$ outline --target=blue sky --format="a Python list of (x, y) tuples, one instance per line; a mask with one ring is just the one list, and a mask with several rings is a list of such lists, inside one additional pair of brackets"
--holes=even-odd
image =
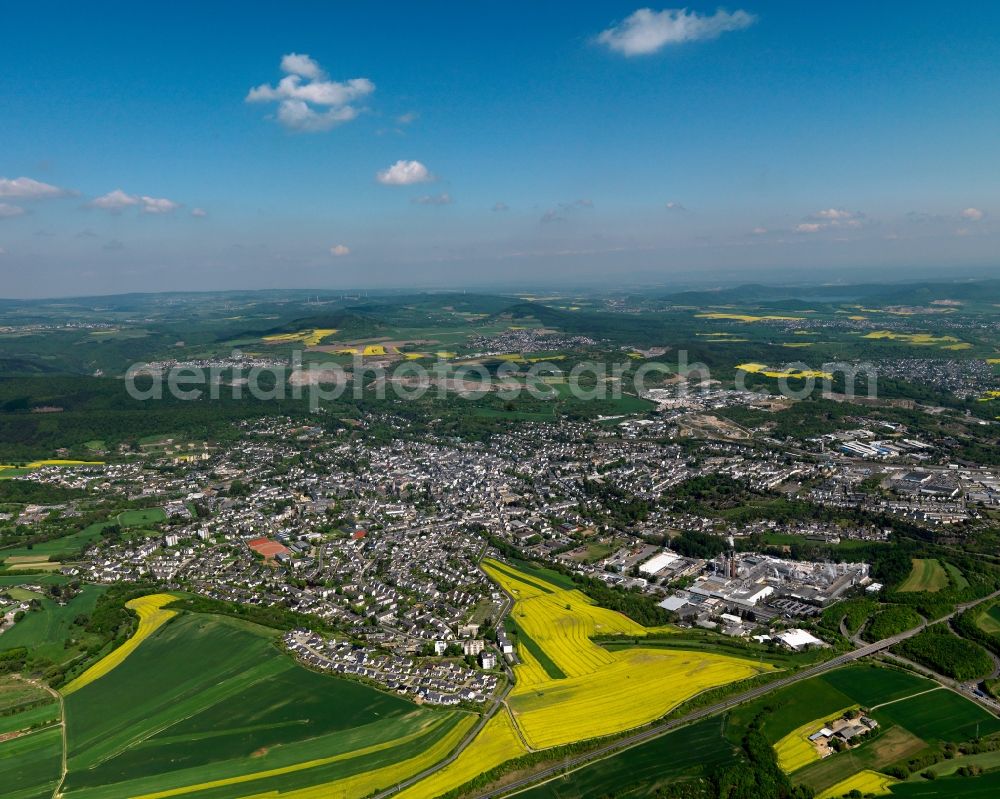
[(0, 296), (207, 288), (522, 285), (772, 279), (818, 280), (994, 274), (1000, 240), (1000, 6), (993, 4), (749, 2), (731, 5), (644, 6), (636, 3), (357, 3), (84, 3), (7, 3), (0, 60)]

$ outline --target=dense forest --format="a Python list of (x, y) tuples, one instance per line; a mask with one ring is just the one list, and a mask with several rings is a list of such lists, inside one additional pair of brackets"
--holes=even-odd
[(954, 635), (945, 624), (938, 624), (903, 642), (896, 647), (901, 654), (946, 676), (961, 680), (979, 679), (991, 673), (994, 666), (992, 658), (977, 644)]

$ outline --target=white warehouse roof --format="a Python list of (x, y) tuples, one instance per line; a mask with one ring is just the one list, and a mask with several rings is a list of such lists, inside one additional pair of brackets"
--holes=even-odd
[(680, 559), (679, 556), (669, 551), (665, 551), (656, 555), (638, 567), (640, 572), (653, 575)]

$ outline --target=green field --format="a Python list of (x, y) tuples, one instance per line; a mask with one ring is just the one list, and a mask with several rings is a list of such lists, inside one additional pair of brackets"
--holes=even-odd
[(523, 799), (578, 799), (582, 797), (654, 797), (659, 790), (687, 779), (703, 777), (717, 768), (733, 763), (736, 757), (736, 747), (725, 739), (722, 729), (723, 721), (713, 717), (626, 750), (612, 757), (597, 761), (571, 773), (517, 795)]
[(986, 736), (1000, 731), (1000, 720), (978, 705), (954, 692), (946, 689), (925, 694), (888, 705), (876, 712), (876, 717), (902, 726), (925, 741), (961, 741), (973, 739), (977, 735)]
[(15, 587), (11, 587), (0, 591), (0, 593), (4, 593), (11, 597), (12, 599), (22, 601), (30, 601), (34, 599), (41, 599), (43, 595), (27, 589)]
[(948, 587), (949, 583), (947, 573), (939, 560), (935, 559), (925, 559), (913, 558), (911, 572), (897, 590), (901, 592), (912, 592), (921, 591), (936, 592)]
[(51, 728), (0, 743), (0, 785), (4, 799), (50, 799), (59, 779), (62, 747), (60, 729)]
[(7, 479), (22, 476), (30, 473), (35, 470), (25, 467), (10, 467), (6, 468), (0, 469), (0, 479)]
[(756, 712), (769, 707), (761, 730), (772, 744), (800, 726), (854, 704), (862, 705), (880, 724), (880, 734), (861, 746), (812, 763), (793, 772), (793, 783), (806, 785), (818, 793), (862, 769), (883, 770), (893, 763), (910, 758), (940, 742), (968, 740), (1000, 731), (1000, 721), (974, 703), (928, 680), (908, 672), (869, 665), (860, 665), (843, 668), (783, 689), (768, 697), (732, 711), (729, 729), (732, 742)]
[(46, 694), (44, 700), (44, 704), (34, 705), (10, 714), (0, 715), (0, 735), (4, 735), (12, 732), (47, 726), (58, 722), (60, 715), (59, 704), (50, 695)]
[[(793, 774), (794, 782), (807, 785), (819, 792), (864, 769), (884, 770), (892, 764), (915, 756), (932, 746), (948, 741), (957, 742), (973, 739), (979, 734), (985, 736), (1000, 730), (1000, 721), (974, 703), (945, 688), (939, 688), (933, 691), (890, 703), (876, 709), (870, 714), (880, 723), (880, 734), (872, 740), (857, 747), (806, 766)], [(960, 760), (944, 762), (959, 765)]]
[(123, 528), (134, 527), (141, 527), (162, 522), (166, 520), (166, 513), (160, 508), (129, 510), (121, 512), (116, 518), (117, 523)]
[[(510, 560), (521, 572), (540, 580), (551, 583), (565, 589), (574, 589), (579, 587), (572, 579), (571, 577), (563, 573), (547, 568), (536, 563), (514, 558)], [(519, 579), (523, 579), (524, 575), (515, 575)]]
[(892, 787), (891, 797), (900, 797), (904, 799), (995, 799), (1000, 793), (1000, 771), (994, 771), (974, 778), (967, 778), (955, 776), (930, 781), (923, 779), (897, 784)]
[(946, 571), (958, 590), (962, 590), (969, 587), (969, 582), (959, 569), (951, 563), (947, 562), (943, 562), (943, 565)]
[(984, 770), (995, 770), (1000, 769), (1000, 751), (989, 751), (964, 755), (929, 766), (927, 770), (931, 771), (940, 776), (947, 776), (954, 773), (963, 766), (976, 766)]
[(976, 618), (976, 625), (985, 632), (992, 635), (996, 635), (1000, 634), (1000, 604), (993, 604), (987, 609), (979, 614)]
[(16, 712), (21, 708), (34, 705), (40, 702), (54, 702), (52, 695), (47, 691), (26, 680), (20, 679), (10, 676), (2, 676), (0, 680), (0, 716)]
[(731, 714), (732, 722), (728, 729), (738, 732), (764, 708), (771, 708), (762, 725), (762, 732), (772, 744), (807, 722), (855, 704), (866, 708), (906, 697), (934, 687), (935, 683), (908, 672), (867, 665), (857, 665), (838, 669), (780, 690), (762, 699), (733, 710)]
[(15, 586), (26, 584), (39, 585), (65, 584), (70, 581), (68, 577), (57, 572), (55, 573), (49, 573), (22, 575), (14, 574), (0, 575), (0, 591), (3, 591), (6, 587)]
[(48, 691), (25, 680), (3, 675), (0, 679), (0, 736), (19, 735), (0, 742), (0, 794), (6, 799), (50, 799), (60, 773), (62, 745), (60, 729), (52, 726), (59, 720), (59, 704)]
[[(66, 796), (75, 799), (113, 799), (220, 780), (241, 779), (238, 791), (230, 785), (197, 790), (189, 795), (205, 799), (305, 787), (380, 768), (418, 754), (451, 730), (464, 714), (418, 707), (398, 697), (356, 683), (305, 670), (275, 645), (276, 633), (232, 618), (186, 613), (159, 629), (114, 671), (66, 697), (69, 751)], [(287, 773), (243, 781), (249, 775), (282, 767)], [(353, 758), (349, 753), (381, 743), (386, 747)], [(338, 755), (344, 758), (303, 768), (304, 762)]]
[(48, 556), (62, 554), (78, 555), (87, 546), (98, 539), (104, 528), (114, 522), (96, 522), (77, 532), (66, 536), (34, 544), (30, 547), (23, 546), (0, 550), (0, 559), (18, 556)]
[[(103, 586), (84, 585), (79, 593), (63, 607), (47, 597), (41, 598), (42, 610), (28, 612), (24, 618), (0, 637), (0, 651), (26, 646), (33, 656), (49, 659), (56, 663), (63, 663), (77, 656), (86, 645), (90, 638), (80, 627), (74, 627), (73, 621), (79, 616), (92, 614), (98, 598), (107, 589)], [(70, 637), (80, 639), (81, 646), (66, 646), (65, 642)], [(40, 582), (35, 575), (18, 578), (21, 582)]]

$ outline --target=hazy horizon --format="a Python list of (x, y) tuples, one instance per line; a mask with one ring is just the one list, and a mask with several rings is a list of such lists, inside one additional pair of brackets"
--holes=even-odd
[(246, 5), (238, 16), (226, 7), (118, 8), (91, 25), (101, 6), (74, 7), (43, 3), (6, 9), (10, 31), (46, 28), (44, 39), (10, 36), (1, 55), (4, 124), (0, 129), (0, 295), (15, 298), (180, 290), (519, 287), (776, 281), (822, 282), (1000, 275), (998, 208), (1000, 149), (998, 6), (941, 8), (926, 2), (814, 6), (776, 2), (644, 9), (632, 2), (588, 3), (567, 16), (559, 6), (521, 3), (474, 9), (462, 5), (300, 6), (296, 13), (266, 2)]

